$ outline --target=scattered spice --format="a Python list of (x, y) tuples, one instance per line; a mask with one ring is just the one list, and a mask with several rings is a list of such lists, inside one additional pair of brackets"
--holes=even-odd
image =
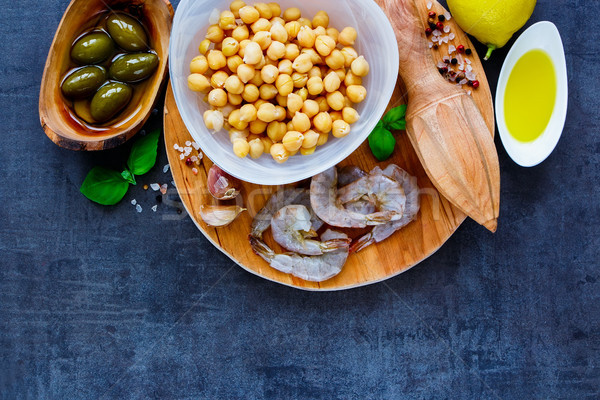
[(148, 190), (149, 188), (150, 187), (146, 184), (144, 184), (143, 188), (144, 190)]

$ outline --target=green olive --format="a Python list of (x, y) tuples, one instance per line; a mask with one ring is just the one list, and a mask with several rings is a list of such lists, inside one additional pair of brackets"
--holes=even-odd
[(71, 58), (76, 62), (83, 65), (96, 64), (100, 63), (107, 59), (114, 51), (114, 44), (112, 39), (105, 33), (96, 31), (85, 35), (76, 41), (72, 47), (71, 52)]
[(125, 50), (130, 51), (140, 51), (148, 48), (148, 42), (147, 35), (142, 25), (134, 18), (124, 14), (114, 13), (108, 19), (106, 25), (108, 32), (116, 43)]
[(73, 99), (80, 99), (88, 97), (95, 93), (107, 79), (108, 75), (106, 69), (100, 66), (88, 66), (76, 70), (69, 74), (64, 80), (61, 86), (63, 94), (68, 98)]
[(99, 89), (92, 99), (90, 107), (91, 114), (95, 121), (100, 122), (105, 122), (109, 120), (127, 106), (132, 97), (133, 91), (131, 87), (126, 84), (117, 82), (112, 82), (105, 85)]
[(121, 56), (114, 61), (110, 67), (109, 72), (111, 78), (123, 82), (137, 82), (145, 79), (151, 76), (157, 68), (159, 61), (158, 56), (152, 53), (135, 53)]

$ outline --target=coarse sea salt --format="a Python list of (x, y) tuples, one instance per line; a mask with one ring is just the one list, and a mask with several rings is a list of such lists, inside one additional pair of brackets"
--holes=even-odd
[(200, 147), (196, 142), (192, 142), (191, 144), (193, 148), (197, 151), (201, 148)]
[(470, 80), (471, 80), (471, 81), (476, 79), (476, 74), (472, 71), (467, 71), (465, 74), (466, 78)]
[(455, 38), (455, 34), (454, 33), (450, 33), (449, 35), (449, 39), (452, 40), (456, 39)]
[(136, 206), (136, 210), (139, 214), (140, 213), (142, 212), (142, 208), (141, 205), (137, 204)]
[(153, 191), (158, 191), (160, 189), (160, 185), (157, 183), (152, 183), (150, 186)]
[(152, 211), (155, 212), (157, 211), (157, 205), (155, 205), (151, 207)]
[(467, 79), (463, 79), (458, 83), (461, 85), (467, 84), (468, 82), (468, 80)]
[(182, 160), (186, 157), (185, 156), (184, 154), (180, 154), (180, 160)]
[(451, 20), (452, 18), (451, 14), (449, 13), (451, 12), (445, 11), (444, 14), (445, 19), (447, 20)]
[(170, 164), (166, 164), (163, 168), (163, 173), (167, 173), (168, 172), (170, 168)]
[(456, 51), (456, 47), (454, 45), (450, 45), (448, 48), (448, 54), (452, 54)]
[(131, 200), (131, 204), (135, 206), (137, 203), (136, 199), (132, 199), (134, 200)]
[(432, 2), (428, 2), (427, 5), (427, 9), (430, 10), (431, 10), (433, 4)]
[(166, 183), (162, 185), (161, 184), (160, 191), (162, 194), (166, 194), (167, 192), (168, 186)]
[(433, 46), (433, 42), (429, 42), (428, 47), (431, 49)]
[(190, 142), (189, 140), (185, 142), (186, 147), (187, 146), (191, 146), (191, 140)]
[(443, 30), (444, 30), (445, 33), (449, 33), (450, 31), (450, 26), (448, 25), (446, 25)]

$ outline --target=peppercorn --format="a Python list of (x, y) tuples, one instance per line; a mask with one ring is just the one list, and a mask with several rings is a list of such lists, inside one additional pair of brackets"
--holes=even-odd
[(193, 164), (193, 160), (192, 162), (191, 158), (187, 158), (185, 162), (185, 163), (187, 166), (191, 166)]
[(434, 18), (436, 15), (437, 14), (433, 11), (430, 11), (428, 14), (428, 15), (430, 18)]
[(437, 27), (435, 23), (429, 23), (429, 28), (433, 30), (432, 31), (436, 29), (437, 29)]
[(467, 83), (468, 86), (472, 87), (473, 85), (473, 83), (470, 79)]
[(444, 63), (449, 64), (450, 63), (450, 59), (446, 58), (445, 60), (444, 58)]
[(472, 80), (472, 85), (474, 89), (477, 89), (480, 85), (479, 81), (475, 80), (473, 82)]
[(428, 18), (428, 24), (435, 23), (435, 19), (433, 18)]
[(443, 68), (439, 68), (440, 75), (441, 74), (443, 74), (448, 72), (448, 68), (446, 67), (441, 67)]
[(451, 64), (456, 65), (458, 62), (457, 58), (452, 58), (451, 63)]
[(438, 30), (443, 31), (444, 27), (443, 23), (441, 22), (437, 22), (436, 25), (437, 29), (440, 29)]
[(467, 55), (471, 55), (472, 54), (472, 50), (469, 48), (468, 47), (465, 51), (466, 56)]
[(434, 43), (432, 47), (434, 49), (438, 49), (438, 47), (439, 47), (437, 43)]
[(460, 46), (457, 46), (456, 50), (460, 53), (463, 53), (465, 51), (465, 47), (462, 45), (458, 45)]
[(444, 15), (439, 15), (438, 18), (440, 22), (445, 22), (445, 20), (446, 20)]
[(425, 30), (426, 36), (430, 36), (432, 33), (432, 29), (430, 28), (428, 28)]

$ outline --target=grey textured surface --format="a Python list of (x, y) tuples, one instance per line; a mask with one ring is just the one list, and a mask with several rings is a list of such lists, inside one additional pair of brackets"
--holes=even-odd
[[(39, 126), (37, 108), (39, 86), (47, 50), (68, 0), (2, 2), (0, 17), (0, 118), (3, 130), (0, 153), (0, 399), (43, 399), (150, 398), (173, 399), (259, 398), (288, 399), (497, 398), (508, 399), (559, 398), (596, 399), (600, 397), (600, 237), (600, 160), (598, 76), (600, 33), (589, 24), (600, 12), (600, 1), (540, 1), (531, 22), (550, 19), (559, 26), (567, 52), (570, 93), (568, 120), (562, 139), (552, 157), (534, 169), (523, 169), (512, 163), (497, 140), (502, 171), (501, 221), (495, 236), (468, 220), (439, 252), (409, 272), (381, 284), (339, 293), (308, 293), (270, 283), (240, 269), (207, 242), (188, 218), (181, 219), (174, 207), (162, 203), (155, 214), (149, 208), (156, 203), (155, 194), (135, 186), (118, 207), (99, 207), (82, 197), (77, 189), (92, 165), (120, 165), (128, 148), (93, 154), (74, 153), (52, 145)], [(494, 88), (506, 50), (499, 50), (485, 67)], [(160, 170), (167, 160), (161, 148), (159, 165), (141, 183), (172, 181)], [(129, 201), (135, 198), (145, 209), (139, 215)]]

